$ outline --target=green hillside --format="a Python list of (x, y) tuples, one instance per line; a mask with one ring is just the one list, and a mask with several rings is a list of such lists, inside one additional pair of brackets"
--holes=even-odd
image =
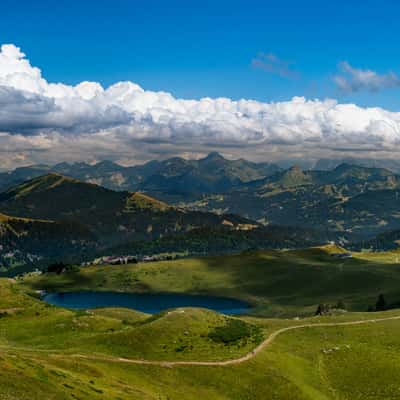
[(397, 377), (400, 372), (400, 313), (396, 310), (370, 313), (336, 312), (328, 316), (297, 319), (270, 319), (253, 316), (227, 317), (208, 310), (189, 308), (170, 310), (152, 316), (130, 310), (112, 308), (83, 311), (74, 311), (50, 306), (29, 295), (39, 288), (54, 290), (85, 290), (159, 291), (224, 294), (253, 300), (259, 313), (279, 313), (283, 311), (266, 305), (278, 299), (288, 313), (312, 312), (308, 295), (313, 294), (313, 301), (334, 301), (344, 295), (349, 309), (363, 309), (365, 297), (374, 302), (376, 290), (382, 290), (388, 300), (396, 298), (399, 279), (393, 253), (378, 254), (358, 253), (351, 259), (340, 259), (335, 255), (346, 250), (332, 245), (319, 249), (284, 252), (256, 252), (234, 257), (219, 257), (114, 267), (85, 267), (79, 272), (56, 275), (28, 276), (22, 281), (0, 279), (0, 398), (15, 400), (56, 399), (176, 399), (196, 400), (204, 396), (220, 400), (243, 399), (311, 400), (398, 399)]
[(230, 212), (265, 223), (318, 229), (335, 233), (337, 239), (356, 241), (372, 237), (382, 232), (400, 228), (398, 195), (400, 186), (399, 176), (385, 169), (361, 167), (347, 164), (343, 164), (331, 171), (303, 171), (297, 167), (277, 173), (266, 178), (243, 184), (227, 192), (203, 196), (195, 201), (184, 202), (186, 207), (203, 211)]
[(68, 221), (84, 225), (103, 243), (109, 246), (113, 243), (130, 240), (145, 240), (157, 238), (169, 234), (182, 233), (197, 227), (208, 226), (221, 226), (225, 220), (234, 228), (250, 223), (247, 219), (233, 215), (221, 216), (210, 213), (185, 211), (168, 205), (153, 198), (137, 192), (116, 192), (97, 185), (84, 182), (57, 174), (52, 173), (31, 180), (10, 189), (0, 194), (0, 211), (6, 214), (24, 218), (45, 219), (55, 221)]
[(313, 315), (319, 303), (327, 303), (334, 305), (342, 301), (349, 311), (366, 311), (369, 306), (374, 306), (378, 295), (383, 293), (389, 304), (397, 304), (400, 300), (400, 271), (398, 267), (398, 253), (381, 254), (379, 259), (372, 253), (354, 253), (353, 258), (340, 258), (335, 255), (345, 251), (335, 246), (327, 246), (303, 250), (246, 252), (238, 255), (193, 258), (151, 263), (143, 263), (124, 266), (97, 266), (81, 268), (79, 272), (72, 272), (59, 275), (49, 274), (31, 278), (25, 281), (32, 289), (44, 289), (49, 291), (92, 290), (115, 290), (129, 292), (145, 292), (156, 293), (165, 292), (206, 294), (239, 298), (254, 304), (253, 314), (268, 316), (290, 316)]
[[(118, 357), (109, 356), (92, 359), (72, 353), (47, 351), (48, 345), (24, 347), (6, 345), (2, 347), (0, 386), (0, 395), (10, 400), (63, 399), (69, 398), (90, 399), (145, 399), (196, 400), (204, 396), (218, 400), (247, 399), (263, 400), (269, 398), (280, 400), (325, 400), (344, 399), (393, 400), (398, 398), (397, 376), (400, 372), (398, 355), (399, 345), (398, 333), (400, 324), (397, 319), (382, 322), (348, 326), (306, 328), (288, 332), (279, 336), (270, 346), (250, 361), (234, 366), (189, 366), (169, 367), (134, 364), (118, 361)], [(120, 320), (99, 320), (93, 317), (100, 329), (108, 324), (114, 324), (114, 330)], [(277, 329), (272, 320), (265, 332), (272, 332)], [(75, 317), (75, 324), (86, 324), (84, 317)], [(61, 325), (67, 317), (58, 319)], [(387, 317), (382, 313), (381, 318)]]
[[(257, 223), (236, 215), (195, 211), (178, 208), (139, 192), (116, 192), (97, 185), (84, 182), (58, 174), (50, 173), (23, 183), (0, 194), (0, 221), (3, 246), (0, 250), (0, 274), (11, 276), (36, 267), (45, 268), (51, 260), (64, 262), (79, 261), (86, 261), (105, 254), (156, 254), (161, 253), (206, 254), (231, 253), (253, 248), (281, 248), (310, 246), (325, 243), (332, 236), (311, 229), (291, 228), (274, 226), (264, 227)], [(12, 259), (8, 262), (6, 258), (10, 254)]]
[(107, 254), (133, 254), (142, 255), (168, 253), (178, 253), (186, 255), (216, 255), (236, 253), (251, 249), (264, 249), (301, 248), (319, 245), (326, 243), (333, 236), (309, 229), (304, 229), (293, 227), (287, 227), (273, 226), (254, 228), (250, 224), (246, 230), (246, 225), (242, 225), (240, 229), (232, 229), (229, 225), (220, 227), (209, 227), (195, 228), (183, 234), (171, 235), (152, 240), (142, 241), (129, 241), (109, 248), (103, 251)]
[(96, 238), (87, 227), (76, 222), (41, 220), (11, 217), (0, 213), (0, 275), (16, 274), (50, 262), (54, 259), (59, 260), (60, 258), (73, 261), (76, 254), (87, 251), (95, 252), (96, 246)]
[(380, 234), (373, 238), (373, 239), (362, 241), (358, 243), (354, 244), (354, 248), (361, 249), (367, 249), (375, 251), (379, 251), (398, 250), (400, 247), (400, 230), (394, 230), (392, 231), (388, 231)]

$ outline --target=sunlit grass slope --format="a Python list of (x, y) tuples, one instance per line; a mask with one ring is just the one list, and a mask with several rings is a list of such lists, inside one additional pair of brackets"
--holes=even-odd
[[(400, 373), (400, 320), (390, 320), (351, 326), (307, 327), (283, 333), (253, 358), (240, 364), (225, 366), (203, 366), (189, 365), (173, 367), (131, 364), (120, 361), (119, 357), (140, 359), (173, 360), (221, 360), (235, 358), (253, 348), (259, 339), (252, 333), (247, 339), (225, 344), (213, 341), (208, 334), (234, 320), (207, 310), (191, 309), (178, 309), (152, 316), (124, 309), (101, 309), (87, 312), (66, 310), (47, 305), (25, 293), (25, 289), (13, 281), (0, 279), (0, 399), (15, 400), (60, 399), (133, 399), (196, 400), (204, 397), (223, 400), (242, 399), (312, 400), (399, 399), (398, 377)], [(311, 318), (298, 321), (255, 318), (244, 318), (241, 323), (254, 327), (266, 337), (283, 326), (384, 318), (400, 315), (397, 310), (383, 313), (349, 313), (339, 316)]]
[[(29, 296), (14, 284), (0, 279), (1, 298), (0, 305), (0, 345), (18, 346), (67, 353), (93, 354), (98, 353), (121, 357), (153, 359), (158, 360), (216, 360), (242, 356), (252, 350), (263, 338), (263, 327), (259, 327), (253, 322), (246, 322), (224, 316), (209, 310), (192, 308), (168, 310), (159, 314), (151, 315), (125, 309), (100, 309), (85, 311), (74, 311), (54, 307)], [(226, 338), (219, 333), (221, 329), (233, 328), (235, 336)], [(14, 300), (2, 300), (10, 298)]]
[(379, 294), (384, 294), (388, 303), (398, 303), (400, 299), (400, 265), (397, 253), (388, 253), (376, 255), (365, 253), (354, 253), (353, 258), (339, 258), (334, 255), (345, 250), (334, 246), (288, 251), (267, 251), (247, 252), (239, 255), (185, 259), (161, 262), (136, 264), (125, 266), (106, 266), (81, 268), (80, 272), (74, 272), (58, 275), (50, 274), (26, 279), (23, 284), (34, 289), (44, 289), (50, 291), (91, 290), (113, 290), (129, 292), (166, 292), (208, 294), (240, 298), (249, 301), (255, 306), (253, 314), (268, 316), (293, 316), (310, 315), (314, 313), (319, 303), (336, 303), (342, 300), (349, 311), (366, 311), (369, 305), (374, 305)]

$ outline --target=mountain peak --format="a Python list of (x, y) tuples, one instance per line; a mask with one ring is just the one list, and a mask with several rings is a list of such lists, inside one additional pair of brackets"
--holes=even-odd
[(11, 195), (18, 197), (22, 197), (34, 192), (40, 192), (52, 189), (65, 183), (74, 183), (79, 181), (69, 177), (53, 172), (51, 172), (44, 175), (34, 178), (23, 183), (10, 189), (6, 193), (7, 197)]
[(298, 166), (292, 166), (292, 167), (285, 171), (282, 176), (281, 183), (286, 187), (292, 187), (311, 183), (311, 177), (306, 173)]
[(295, 178), (299, 178), (303, 179), (306, 175), (302, 169), (298, 166), (295, 165), (295, 166), (290, 167), (289, 169), (284, 172), (283, 176), (288, 177)]
[(212, 152), (211, 152), (204, 158), (201, 160), (214, 161), (224, 161), (225, 159), (221, 154), (215, 151), (214, 151)]
[(110, 160), (103, 160), (98, 162), (93, 166), (99, 167), (99, 166), (116, 167), (120, 167), (120, 165)]
[(301, 167), (297, 165), (293, 165), (293, 166), (289, 168), (287, 172), (293, 174), (303, 174), (303, 171)]

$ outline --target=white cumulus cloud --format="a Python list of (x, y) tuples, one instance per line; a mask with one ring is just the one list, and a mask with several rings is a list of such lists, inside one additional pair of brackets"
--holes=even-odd
[(303, 97), (296, 97), (288, 101), (267, 103), (251, 100), (234, 101), (228, 98), (203, 98), (199, 100), (176, 99), (171, 93), (148, 91), (133, 82), (119, 82), (106, 88), (95, 82), (82, 82), (75, 86), (49, 82), (44, 78), (40, 69), (31, 65), (23, 52), (13, 44), (0, 46), (0, 162), (6, 166), (26, 162), (48, 162), (73, 159), (143, 159), (186, 152), (206, 152), (212, 148), (223, 148), (224, 153), (260, 159), (288, 157), (291, 151), (298, 156), (306, 156), (309, 152), (344, 151), (355, 151), (370, 149), (393, 152), (400, 143), (400, 113), (391, 112), (381, 108), (363, 108), (353, 104), (340, 104), (334, 100), (308, 100)]

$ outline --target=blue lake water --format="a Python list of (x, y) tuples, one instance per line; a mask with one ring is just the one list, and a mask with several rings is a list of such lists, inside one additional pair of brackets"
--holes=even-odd
[(108, 307), (122, 307), (137, 310), (142, 312), (154, 314), (167, 309), (181, 307), (198, 307), (210, 309), (225, 314), (231, 315), (244, 313), (249, 310), (249, 304), (239, 300), (220, 297), (178, 294), (142, 294), (111, 292), (68, 292), (66, 293), (48, 293), (43, 296), (43, 300), (50, 304), (66, 308), (77, 309), (84, 309)]

